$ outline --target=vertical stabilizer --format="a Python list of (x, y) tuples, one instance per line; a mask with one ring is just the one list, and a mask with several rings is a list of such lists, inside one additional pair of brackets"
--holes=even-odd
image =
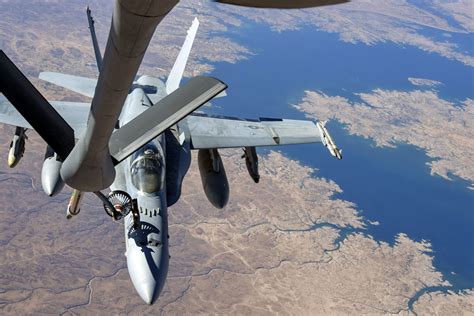
[(195, 18), (192, 25), (187, 32), (187, 36), (171, 71), (167, 80), (166, 85), (166, 90), (167, 94), (169, 94), (176, 90), (179, 86), (182, 78), (187, 61), (188, 60), (193, 43), (199, 26), (199, 22), (197, 18)]

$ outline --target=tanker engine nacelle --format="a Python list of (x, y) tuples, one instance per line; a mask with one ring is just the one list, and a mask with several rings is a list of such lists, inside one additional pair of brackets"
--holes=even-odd
[(204, 149), (198, 151), (198, 162), (203, 188), (207, 198), (211, 204), (217, 208), (222, 209), (227, 205), (229, 198), (229, 185), (223, 163), (217, 149)]
[(42, 169), (41, 178), (42, 187), (45, 193), (49, 196), (53, 196), (59, 193), (64, 188), (64, 183), (60, 175), (60, 170), (62, 165), (62, 161), (49, 145), (47, 147)]

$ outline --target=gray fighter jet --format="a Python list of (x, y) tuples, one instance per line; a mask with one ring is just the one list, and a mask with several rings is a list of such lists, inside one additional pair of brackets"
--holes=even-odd
[[(198, 163), (204, 191), (211, 204), (218, 208), (226, 207), (229, 197), (229, 187), (224, 166), (218, 150), (222, 148), (242, 148), (249, 174), (256, 183), (260, 180), (256, 147), (306, 143), (322, 143), (334, 157), (342, 159), (341, 154), (323, 123), (299, 120), (273, 119), (257, 119), (253, 120), (225, 117), (217, 117), (195, 112), (199, 107), (223, 93), (227, 86), (216, 78), (204, 77), (191, 78), (184, 86), (179, 86), (200, 22), (194, 20), (178, 57), (166, 81), (150, 76), (134, 77), (157, 24), (177, 4), (176, 0), (151, 0), (145, 1), (117, 0), (104, 59), (102, 58), (96, 39), (93, 20), (89, 8), (87, 12), (99, 73), (98, 80), (57, 73), (46, 72), (39, 74), (41, 79), (92, 98), (92, 103), (62, 102), (48, 102), (33, 86), (4, 53), (0, 50), (0, 91), (5, 97), (0, 94), (0, 122), (17, 126), (8, 157), (9, 166), (13, 167), (19, 162), (25, 149), (26, 129), (34, 129), (47, 143), (41, 178), (44, 191), (49, 197), (59, 193), (66, 182), (73, 190), (67, 212), (68, 219), (80, 212), (80, 202), (84, 192), (94, 192), (103, 203), (106, 213), (116, 220), (124, 219), (127, 264), (131, 279), (138, 293), (146, 303), (153, 304), (165, 284), (169, 263), (167, 209), (178, 201), (181, 193), (181, 185), (190, 165), (192, 150), (198, 150)], [(299, 8), (310, 2), (321, 4), (338, 3), (342, 1), (294, 1)], [(218, 1), (249, 6), (250, 1)], [(255, 1), (254, 6), (270, 6), (268, 1)], [(106, 195), (100, 191), (108, 188), (112, 191)], [(273, 7), (283, 7), (278, 0)]]

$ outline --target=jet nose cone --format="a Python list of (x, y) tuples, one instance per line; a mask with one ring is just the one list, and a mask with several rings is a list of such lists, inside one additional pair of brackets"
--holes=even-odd
[(166, 279), (168, 268), (168, 255), (163, 246), (154, 247), (146, 246), (139, 247), (135, 245), (129, 245), (127, 253), (127, 265), (131, 280), (136, 290), (142, 299), (148, 304), (153, 304), (160, 294)]
[(154, 303), (158, 295), (156, 294), (157, 290), (157, 286), (156, 282), (152, 281), (154, 282), (147, 282), (136, 285), (136, 289), (141, 298), (148, 304), (150, 305)]

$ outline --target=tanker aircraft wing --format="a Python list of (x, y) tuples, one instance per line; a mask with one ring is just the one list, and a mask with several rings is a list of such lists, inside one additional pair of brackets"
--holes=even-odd
[(236, 5), (248, 7), (268, 8), (283, 9), (295, 9), (315, 7), (331, 5), (340, 4), (345, 3), (350, 1), (348, 0), (214, 0), (217, 2)]

